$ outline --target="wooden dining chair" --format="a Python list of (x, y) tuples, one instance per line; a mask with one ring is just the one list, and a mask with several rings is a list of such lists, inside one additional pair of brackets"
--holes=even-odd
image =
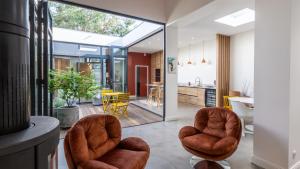
[(163, 88), (159, 87), (158, 89), (156, 101), (157, 105), (157, 107), (159, 107), (161, 103), (161, 99), (162, 100), (164, 95), (163, 90)]
[(157, 87), (151, 87), (148, 95), (147, 101), (150, 105), (151, 103), (152, 105), (153, 97), (155, 97), (157, 89), (155, 88)]

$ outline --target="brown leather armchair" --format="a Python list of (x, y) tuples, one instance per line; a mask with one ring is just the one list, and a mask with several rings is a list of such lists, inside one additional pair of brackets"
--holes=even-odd
[(195, 117), (194, 127), (188, 126), (182, 128), (179, 133), (179, 137), (181, 142), (183, 146), (186, 150), (194, 155), (210, 161), (218, 161), (223, 160), (227, 158), (233, 154), (237, 148), (241, 137), (241, 124), (240, 120), (237, 115), (233, 112), (229, 110), (221, 108), (204, 108), (199, 110)]
[(121, 128), (119, 120), (113, 116), (107, 115), (91, 115), (80, 120), (66, 133), (64, 144), (65, 155), (69, 169), (144, 169), (150, 154), (149, 146), (142, 139), (133, 137), (127, 138), (121, 141)]

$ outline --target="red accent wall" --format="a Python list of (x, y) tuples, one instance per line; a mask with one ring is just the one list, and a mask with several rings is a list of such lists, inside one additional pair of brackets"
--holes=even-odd
[[(151, 72), (151, 54), (148, 54), (144, 55), (144, 53), (130, 52), (128, 54), (128, 91), (130, 94), (131, 95), (135, 95), (135, 66), (137, 65), (141, 65), (148, 66), (148, 80), (150, 84)], [(141, 92), (140, 90), (141, 96), (146, 96), (147, 94), (147, 87), (143, 85), (142, 87), (141, 85)], [(146, 77), (146, 71), (141, 71), (141, 77)]]

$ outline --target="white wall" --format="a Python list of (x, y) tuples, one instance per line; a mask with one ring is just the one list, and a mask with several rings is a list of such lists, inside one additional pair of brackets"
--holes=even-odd
[[(168, 64), (169, 63), (165, 62), (166, 66), (165, 73), (166, 71), (166, 83), (165, 81), (166, 89), (166, 116), (166, 120), (171, 120), (178, 119), (180, 115), (181, 117), (182, 111), (181, 113), (177, 111), (177, 73), (173, 74), (169, 74), (168, 71)], [(170, 56), (171, 57), (178, 57), (178, 50), (177, 46), (178, 36), (177, 28), (169, 26), (166, 29), (166, 57)]]
[(290, 13), (291, 9), (290, 0), (256, 0), (256, 9), (255, 46), (255, 64), (254, 75), (255, 100), (254, 123), (255, 130), (254, 135), (254, 155), (252, 159), (253, 162), (265, 168), (276, 169), (282, 168), (286, 169), (288, 168), (289, 132), (289, 107), (290, 77), (290, 32), (291, 22)]
[(241, 33), (231, 36), (231, 40), (230, 59), (230, 90), (239, 91), (244, 95), (247, 96), (253, 96), (254, 88), (254, 30), (246, 32)]
[[(216, 80), (216, 40), (210, 40), (208, 41), (204, 41), (204, 51), (205, 59), (210, 62), (208, 63), (210, 64), (201, 64), (201, 61), (203, 57), (203, 50), (202, 43), (197, 43), (190, 46), (187, 46), (179, 49), (179, 61), (180, 63), (184, 63), (183, 66), (178, 66), (178, 83), (189, 83), (187, 82), (195, 83), (195, 81), (196, 77), (200, 77), (202, 84), (209, 84), (213, 85), (214, 84), (214, 80)], [(189, 54), (191, 54), (191, 61), (195, 64), (191, 65), (185, 64), (188, 62)]]
[[(300, 94), (300, 21), (300, 1), (298, 0), (293, 0), (292, 3), (292, 19), (291, 42), (291, 67), (290, 72), (291, 70), (290, 83), (290, 135), (289, 140), (290, 138), (289, 144), (290, 142), (289, 149), (289, 165), (290, 167), (297, 162), (299, 163), (297, 165), (299, 169), (300, 167), (300, 153), (300, 135), (299, 131), (300, 127), (299, 98)], [(293, 151), (297, 151), (296, 152), (295, 156), (293, 156)]]

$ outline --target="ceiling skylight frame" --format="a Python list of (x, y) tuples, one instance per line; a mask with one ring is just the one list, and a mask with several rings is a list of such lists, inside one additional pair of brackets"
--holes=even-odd
[(245, 24), (250, 23), (255, 21), (255, 11), (251, 9), (247, 8), (243, 8), (245, 9), (240, 10), (225, 16), (215, 20), (215, 22), (227, 25), (233, 27), (237, 27)]
[(121, 38), (124, 37), (136, 29), (144, 23), (145, 22), (140, 20), (134, 19), (135, 23), (136, 24), (132, 25), (132, 29), (131, 27), (128, 32), (126, 32), (128, 33), (122, 36), (120, 36)]

